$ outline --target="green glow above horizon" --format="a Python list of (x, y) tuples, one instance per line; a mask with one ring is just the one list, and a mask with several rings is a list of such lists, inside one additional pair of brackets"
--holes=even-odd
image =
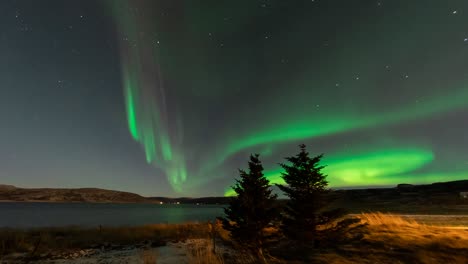
[(432, 151), (423, 149), (412, 149), (395, 149), (379, 150), (366, 153), (349, 155), (344, 156), (340, 155), (336, 157), (325, 158), (324, 162), (327, 166), (324, 171), (329, 177), (331, 187), (354, 186), (373, 184), (378, 184), (382, 178), (392, 177), (417, 170), (432, 162), (434, 158)]
[(325, 116), (323, 114), (319, 115), (313, 112), (309, 113), (307, 117), (301, 118), (297, 120), (289, 119), (284, 122), (275, 122), (274, 125), (266, 129), (261, 129), (243, 137), (238, 137), (228, 145), (221, 160), (223, 161), (228, 157), (240, 151), (264, 144), (275, 144), (308, 139), (323, 136), (328, 136), (333, 134), (347, 132), (356, 129), (395, 124), (429, 116), (433, 114), (442, 113), (462, 108), (468, 107), (468, 89), (463, 87), (458, 89), (455, 93), (434, 95), (430, 99), (417, 104), (411, 104), (404, 106), (398, 106), (385, 112), (377, 113), (356, 114), (342, 113), (336, 114), (330, 113)]
[[(406, 149), (387, 149), (347, 155), (338, 154), (330, 157), (325, 156), (322, 163), (326, 166), (323, 171), (327, 176), (330, 187), (342, 187), (363, 186), (371, 184), (387, 184), (391, 183), (395, 184), (395, 179), (401, 179), (400, 175), (406, 173), (410, 173), (425, 166), (434, 160), (434, 156), (431, 150), (412, 148)], [(269, 180), (271, 184), (286, 184), (281, 176), (283, 171), (281, 168), (265, 171), (265, 177)], [(225, 196), (230, 196), (234, 195), (234, 191), (230, 188), (225, 191)]]

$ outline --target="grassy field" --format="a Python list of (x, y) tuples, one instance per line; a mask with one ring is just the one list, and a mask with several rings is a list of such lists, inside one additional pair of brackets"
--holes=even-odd
[[(319, 247), (315, 250), (298, 254), (289, 248), (279, 249), (276, 244), (280, 244), (284, 239), (280, 238), (276, 241), (270, 241), (269, 258), (270, 263), (353, 263), (418, 263), (422, 264), (439, 263), (468, 263), (468, 226), (465, 221), (468, 217), (435, 218), (431, 216), (412, 217), (378, 213), (366, 213), (346, 217), (360, 220), (336, 232), (330, 232), (335, 226), (322, 227), (322, 231), (329, 235), (323, 237)], [(211, 236), (213, 232), (213, 225), (206, 224), (185, 224), (173, 225), (163, 224), (133, 227), (85, 229), (81, 228), (56, 228), (23, 230), (13, 229), (0, 229), (0, 258), (12, 253), (23, 252), (33, 259), (55, 251), (69, 251), (92, 248), (104, 248), (117, 250), (126, 245), (144, 245), (161, 246), (168, 242), (190, 240), (197, 241), (188, 247), (188, 263), (212, 264), (227, 263), (255, 263), (254, 259), (234, 245), (229, 239), (228, 233), (219, 227), (214, 228), (217, 234), (217, 254), (213, 253)], [(158, 256), (152, 250), (142, 250), (140, 256), (142, 263), (157, 263)], [(276, 233), (276, 228), (270, 228), (269, 233)]]
[(314, 257), (318, 263), (419, 263), (423, 264), (436, 263), (468, 263), (468, 226), (462, 227), (451, 227), (453, 225), (458, 225), (455, 218), (449, 223), (450, 227), (441, 225), (426, 225), (413, 219), (396, 215), (377, 213), (369, 213), (356, 216), (361, 219), (360, 226), (354, 229), (352, 227), (346, 235), (349, 239), (338, 244), (334, 247), (327, 250), (323, 250)]

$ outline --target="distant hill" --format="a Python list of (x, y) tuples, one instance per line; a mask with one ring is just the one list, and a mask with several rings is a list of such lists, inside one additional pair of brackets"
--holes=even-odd
[(0, 185), (0, 201), (13, 201), (36, 202), (79, 202), (102, 203), (149, 203), (154, 201), (133, 193), (93, 188), (64, 189), (46, 188), (19, 188), (7, 185)]
[(6, 185), (0, 184), (0, 201), (7, 202), (73, 202), (96, 203), (140, 203), (187, 204), (226, 204), (230, 198), (228, 197), (211, 197), (191, 198), (183, 197), (179, 198), (157, 197), (144, 197), (134, 193), (94, 188), (78, 188), (74, 189), (56, 188), (20, 188), (10, 185)]
[(0, 191), (5, 191), (12, 190), (16, 189), (16, 187), (12, 185), (8, 185), (0, 184)]

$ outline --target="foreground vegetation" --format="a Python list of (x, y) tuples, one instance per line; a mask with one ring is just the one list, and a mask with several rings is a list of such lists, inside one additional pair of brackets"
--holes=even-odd
[(6, 228), (0, 229), (0, 258), (11, 253), (28, 253), (29, 257), (47, 256), (47, 254), (58, 251), (67, 251), (93, 248), (100, 249), (116, 249), (130, 245), (144, 246), (148, 245), (154, 247), (161, 246), (170, 241), (179, 241), (194, 238), (206, 238), (209, 233), (209, 226), (206, 224), (186, 223), (188, 224), (158, 224), (135, 227), (108, 227), (90, 228), (68, 227), (44, 228), (20, 229), (14, 229)]
[[(416, 221), (396, 215), (377, 213), (368, 213), (357, 216), (362, 220), (360, 224), (350, 229), (346, 235), (347, 239), (343, 240), (334, 246), (320, 251), (314, 259), (319, 263), (415, 263), (425, 264), (438, 263), (468, 263), (468, 226), (462, 227), (426, 225)], [(452, 222), (455, 226), (458, 223)]]
[[(437, 263), (468, 263), (468, 227), (452, 227), (444, 226), (442, 220), (434, 225), (428, 225), (414, 220), (396, 215), (377, 213), (367, 213), (354, 216), (348, 216), (344, 219), (359, 219), (360, 221), (347, 226), (335, 237), (321, 237), (319, 245), (315, 250), (299, 254), (291, 248), (282, 246), (282, 240), (276, 235), (279, 230), (271, 227), (264, 230), (271, 235), (265, 246), (270, 253), (267, 257), (268, 263), (416, 263), (424, 264)], [(12, 253), (23, 252), (27, 258), (22, 258), (26, 261), (44, 259), (54, 252), (72, 252), (96, 247), (105, 250), (118, 250), (127, 245), (142, 245), (139, 256), (143, 263), (157, 263), (158, 255), (147, 248), (163, 246), (168, 242), (195, 240), (188, 249), (188, 263), (228, 263), (255, 263), (255, 256), (251, 256), (229, 238), (228, 232), (219, 225), (214, 228), (206, 222), (202, 224), (165, 224), (136, 227), (102, 228), (87, 229), (83, 228), (46, 228), (25, 230), (15, 229), (0, 229), (0, 261)], [(337, 228), (338, 221), (318, 228), (318, 232), (332, 228)], [(212, 234), (214, 229), (216, 234), (216, 252), (213, 252)], [(451, 225), (456, 226), (458, 222), (452, 222)]]

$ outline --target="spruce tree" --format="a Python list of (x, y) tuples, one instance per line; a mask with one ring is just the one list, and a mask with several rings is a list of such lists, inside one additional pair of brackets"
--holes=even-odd
[(284, 213), (281, 228), (285, 236), (303, 246), (308, 247), (313, 247), (317, 236), (317, 225), (321, 224), (334, 219), (334, 212), (324, 212), (323, 208), (327, 205), (327, 199), (325, 196), (328, 191), (327, 188), (328, 184), (325, 174), (321, 171), (325, 166), (319, 165), (323, 155), (319, 155), (311, 158), (306, 150), (306, 146), (302, 144), (300, 147), (300, 153), (295, 156), (286, 158), (290, 164), (279, 164), (286, 171), (281, 175), (287, 185), (277, 185), (289, 198), (284, 209)]
[(275, 206), (277, 195), (273, 194), (268, 180), (263, 173), (263, 168), (258, 154), (250, 156), (250, 161), (248, 162), (249, 172), (239, 169), (240, 178), (233, 187), (234, 191), (238, 194), (230, 202), (228, 207), (224, 209), (226, 217), (221, 219), (224, 228), (230, 232), (231, 238), (254, 253), (257, 257), (259, 262), (266, 263), (264, 255), (264, 245), (265, 239), (264, 228), (277, 217), (277, 210)]

